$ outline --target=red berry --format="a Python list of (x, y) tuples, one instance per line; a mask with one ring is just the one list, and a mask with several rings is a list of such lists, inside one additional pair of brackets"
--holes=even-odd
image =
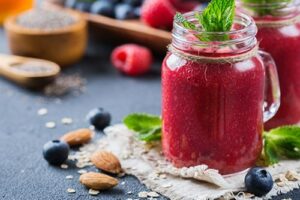
[(192, 0), (186, 1), (188, 0), (169, 0), (173, 6), (174, 6), (176, 10), (183, 13), (191, 11), (198, 5), (200, 4), (199, 1)]
[(119, 70), (124, 73), (128, 75), (132, 75), (132, 76), (144, 74), (150, 70), (150, 67), (152, 63), (152, 56), (151, 52), (148, 48), (134, 44), (125, 44), (114, 49), (111, 56), (111, 60), (114, 66)]
[(171, 0), (145, 0), (141, 10), (141, 20), (146, 24), (152, 27), (157, 28), (162, 28), (171, 29), (172, 27), (173, 22), (173, 18), (176, 13), (176, 10), (170, 1)]

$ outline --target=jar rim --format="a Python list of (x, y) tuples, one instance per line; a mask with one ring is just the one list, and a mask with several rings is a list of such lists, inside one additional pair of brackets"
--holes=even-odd
[[(227, 35), (234, 34), (238, 34), (246, 32), (251, 28), (256, 28), (255, 22), (253, 18), (241, 12), (237, 12), (235, 13), (234, 22), (237, 22), (239, 18), (240, 19), (244, 21), (242, 22), (246, 22), (245, 26), (241, 29), (236, 30), (232, 30), (223, 32), (210, 32), (203, 30), (191, 30), (187, 29), (184, 27), (178, 22), (174, 21), (174, 28), (175, 28), (181, 31), (188, 31), (193, 34), (199, 34), (204, 33), (208, 35), (210, 34), (213, 35), (218, 35), (229, 34)], [(192, 11), (184, 14), (183, 15), (188, 21), (195, 20), (195, 16), (194, 18), (195, 13), (199, 13), (200, 14), (204, 12), (202, 11)]]

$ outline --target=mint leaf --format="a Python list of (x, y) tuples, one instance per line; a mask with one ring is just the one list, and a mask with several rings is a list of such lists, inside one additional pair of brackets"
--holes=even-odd
[(138, 136), (138, 139), (149, 142), (150, 141), (156, 140), (160, 140), (161, 136), (161, 133), (162, 121), (160, 117), (155, 115), (151, 115), (143, 113), (134, 113), (125, 117), (123, 121), (127, 128), (136, 132)]
[(265, 144), (264, 149), (264, 155), (267, 162), (267, 163), (271, 165), (277, 163), (280, 158), (299, 159), (300, 157), (300, 127), (298, 126), (283, 126), (264, 133)]
[(190, 22), (186, 19), (185, 18), (181, 13), (177, 12), (174, 18), (174, 19), (177, 23), (181, 23), (185, 28), (192, 30), (196, 30), (196, 28), (195, 24), (194, 24)]
[(148, 142), (158, 140), (162, 139), (161, 138), (162, 132), (162, 128), (160, 127), (159, 127), (152, 129), (152, 130), (145, 134), (142, 134), (138, 135), (138, 138), (141, 140)]
[[(235, 12), (235, 0), (212, 0), (208, 5), (201, 15), (199, 13), (195, 15), (199, 22), (202, 26), (205, 31), (210, 32), (225, 32), (230, 31), (233, 24)], [(207, 39), (212, 40), (224, 40), (228, 39), (228, 36), (220, 35), (215, 35), (205, 36)]]
[(279, 14), (278, 11), (280, 9), (286, 7), (287, 4), (293, 1), (291, 0), (242, 0), (243, 3), (247, 3), (243, 5), (243, 6), (253, 11), (258, 16), (262, 16), (271, 15), (276, 16)]

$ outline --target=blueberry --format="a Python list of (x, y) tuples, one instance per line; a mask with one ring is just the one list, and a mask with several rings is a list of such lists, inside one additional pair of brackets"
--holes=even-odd
[(260, 197), (267, 194), (267, 193), (271, 191), (274, 182), (270, 173), (264, 169), (259, 167), (255, 167), (249, 170), (249, 171), (245, 177), (245, 184), (247, 191), (255, 195)]
[(107, 2), (111, 4), (115, 5), (119, 3), (121, 3), (122, 0), (99, 0), (97, 1)]
[(114, 8), (113, 4), (108, 2), (109, 1), (96, 1), (96, 2), (92, 4), (91, 11), (91, 13), (96, 14), (98, 14), (110, 17), (114, 17)]
[(118, 4), (117, 6), (116, 4), (115, 11), (115, 15), (116, 19), (122, 20), (129, 19), (134, 19), (135, 17), (134, 12), (134, 8), (131, 6), (127, 4)]
[(87, 118), (92, 125), (96, 127), (95, 128), (99, 130), (103, 130), (105, 128), (110, 125), (111, 117), (110, 113), (106, 112), (103, 108), (97, 108), (92, 110), (88, 113)]
[(83, 12), (90, 12), (90, 10), (92, 3), (90, 2), (81, 1), (77, 1), (77, 3), (75, 5), (75, 9)]
[(128, 4), (134, 7), (137, 7), (142, 5), (143, 1), (144, 0), (124, 0), (124, 3)]
[(47, 142), (43, 147), (43, 153), (44, 159), (48, 161), (49, 164), (56, 165), (60, 165), (66, 161), (68, 157), (69, 151), (69, 145), (66, 143), (62, 141), (58, 140), (54, 140)]
[(66, 6), (64, 7), (71, 8), (75, 8), (77, 1), (78, 0), (66, 0), (64, 4)]
[(134, 8), (134, 9), (133, 13), (134, 11), (134, 15), (136, 18), (140, 18), (141, 14), (141, 7), (138, 7)]

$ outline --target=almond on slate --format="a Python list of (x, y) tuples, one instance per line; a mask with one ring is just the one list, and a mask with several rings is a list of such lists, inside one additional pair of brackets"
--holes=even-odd
[(66, 142), (71, 146), (74, 146), (81, 145), (90, 141), (92, 138), (94, 134), (93, 133), (90, 129), (77, 129), (79, 130), (72, 131), (63, 135), (60, 139)]
[(113, 154), (109, 152), (105, 151), (98, 151), (100, 152), (96, 152), (91, 156), (91, 160), (92, 162), (97, 168), (110, 173), (117, 174), (121, 172), (122, 170), (120, 162), (118, 158)]
[(104, 190), (109, 189), (117, 185), (118, 184), (118, 180), (114, 178), (104, 174), (93, 172), (87, 172), (89, 173), (82, 174), (79, 179), (80, 183), (84, 185), (88, 188), (96, 190)]

